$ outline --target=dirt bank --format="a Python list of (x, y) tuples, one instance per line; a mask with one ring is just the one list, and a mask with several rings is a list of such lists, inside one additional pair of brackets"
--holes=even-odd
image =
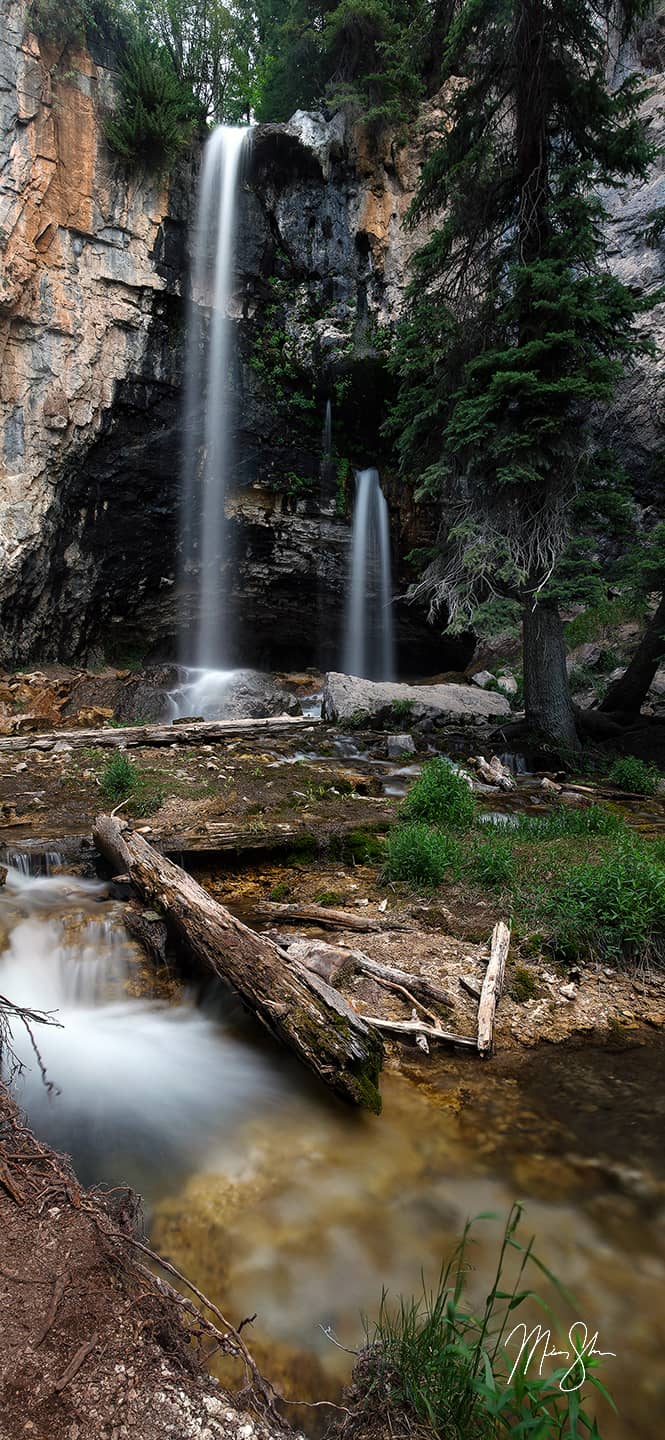
[[(65, 1160), (33, 1138), (5, 1090), (0, 1091), (0, 1223), (3, 1239), (0, 1261), (0, 1313), (3, 1342), (0, 1352), (0, 1440), (125, 1440), (281, 1440), (285, 1432), (278, 1419), (267, 1412), (256, 1392), (246, 1391), (244, 1408), (214, 1381), (204, 1368), (204, 1355), (220, 1347), (223, 1335), (217, 1337), (148, 1269), (131, 1239), (138, 1234), (137, 1201), (127, 1190), (105, 1193), (81, 1190)], [(242, 1362), (237, 1362), (240, 1386), (244, 1384)]]

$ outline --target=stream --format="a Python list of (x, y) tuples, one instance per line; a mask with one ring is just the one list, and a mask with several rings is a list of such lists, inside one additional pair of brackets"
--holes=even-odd
[[(400, 1069), (389, 1063), (382, 1082), (384, 1112), (379, 1118), (344, 1110), (257, 1028), (223, 987), (169, 996), (123, 931), (121, 906), (105, 898), (105, 887), (67, 875), (32, 876), (12, 866), (0, 895), (0, 991), (14, 1002), (54, 1012), (60, 1025), (34, 1028), (52, 1091), (45, 1088), (27, 1038), (17, 1026), (14, 1039), (26, 1069), (16, 1080), (17, 1094), (38, 1136), (70, 1154), (84, 1183), (129, 1184), (141, 1193), (151, 1240), (237, 1321), (258, 1312), (248, 1340), (261, 1366), (291, 1399), (337, 1399), (353, 1360), (325, 1331), (353, 1350), (363, 1341), (361, 1314), (376, 1315), (384, 1284), (393, 1295), (414, 1293), (435, 1278), (468, 1216), (490, 1211), (501, 1218), (478, 1223), (469, 1294), (482, 1304), (492, 1272), (502, 1221), (515, 1198), (525, 1202), (524, 1240), (535, 1234), (537, 1252), (578, 1297), (574, 1314), (550, 1290), (547, 1295), (563, 1325), (581, 1317), (609, 1352), (602, 1374), (622, 1413), (599, 1411), (606, 1440), (661, 1440), (665, 1421), (665, 1248), (662, 1225), (665, 1202), (664, 1104), (657, 1087), (665, 1056), (665, 1041), (658, 1031), (601, 1043), (513, 1052), (488, 1063), (442, 1054), (421, 1065), (408, 1056)], [(320, 1411), (296, 1416), (315, 1435)]]

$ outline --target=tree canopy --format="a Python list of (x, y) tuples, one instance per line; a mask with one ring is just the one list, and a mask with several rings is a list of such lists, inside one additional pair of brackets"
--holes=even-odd
[[(637, 111), (646, 89), (634, 74), (613, 88), (607, 84), (607, 30), (591, 0), (464, 0), (443, 46), (444, 76), (448, 77), (449, 127), (423, 171), (410, 219), (433, 223), (431, 236), (416, 257), (408, 305), (393, 358), (400, 392), (392, 422), (404, 471), (441, 510), (440, 543), (420, 582), (434, 608), (466, 625), (488, 593), (509, 596), (523, 605), (526, 629), (539, 609), (537, 645), (550, 676), (538, 675), (538, 653), (525, 654), (526, 702), (534, 722), (574, 744), (573, 710), (564, 693), (563, 644), (555, 641), (557, 582), (570, 547), (579, 506), (602, 510), (603, 483), (589, 425), (595, 410), (609, 402), (625, 365), (650, 346), (636, 323), (645, 303), (605, 266), (603, 189), (621, 186), (628, 177), (645, 177), (655, 152), (643, 134)], [(559, 671), (559, 720), (547, 719), (544, 691), (550, 689)], [(551, 620), (552, 648), (544, 643), (544, 608)], [(624, 23), (629, 30), (637, 11), (627, 7)]]

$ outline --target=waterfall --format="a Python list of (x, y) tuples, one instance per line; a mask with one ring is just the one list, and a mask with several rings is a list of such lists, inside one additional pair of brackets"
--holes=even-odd
[(394, 676), (394, 648), (389, 520), (387, 504), (380, 486), (379, 474), (375, 467), (356, 472), (356, 492), (354, 509), (349, 582), (346, 607), (343, 663), (345, 673), (377, 680), (391, 680)]
[[(198, 571), (196, 622), (193, 634), (190, 617), (183, 614), (181, 630), (182, 662), (205, 669), (227, 665), (231, 648), (226, 611), (229, 538), (224, 510), (232, 457), (233, 406), (232, 402), (233, 324), (229, 314), (232, 295), (238, 197), (242, 157), (248, 134), (247, 129), (221, 126), (214, 131), (204, 150), (196, 219), (186, 367), (184, 467), (182, 525), (184, 574)], [(208, 305), (211, 310), (207, 327), (203, 316)]]

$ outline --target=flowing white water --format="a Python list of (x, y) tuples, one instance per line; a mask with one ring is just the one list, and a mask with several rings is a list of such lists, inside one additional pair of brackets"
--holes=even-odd
[(198, 1163), (207, 1154), (212, 1133), (220, 1140), (256, 1105), (269, 1107), (289, 1092), (288, 1065), (270, 1051), (256, 1052), (249, 1033), (244, 1035), (235, 1002), (223, 992), (213, 993), (204, 1009), (188, 998), (176, 1004), (135, 996), (141, 963), (123, 927), (118, 907), (104, 900), (105, 887), (69, 876), (31, 877), (12, 867), (0, 895), (0, 992), (16, 1004), (53, 1013), (60, 1026), (32, 1026), (53, 1092), (45, 1090), (28, 1036), (18, 1021), (14, 1026), (14, 1047), (26, 1067), (16, 1083), (18, 1097), (41, 1136), (72, 1154), (82, 1177), (131, 1182), (154, 1198), (159, 1192), (162, 1174)]
[(387, 504), (380, 486), (379, 473), (374, 467), (357, 472), (348, 592), (346, 605), (343, 665), (346, 673), (376, 680), (391, 680), (394, 676), (394, 647), (389, 519)]
[[(182, 622), (181, 645), (182, 663), (203, 668), (222, 668), (230, 652), (226, 603), (229, 538), (225, 501), (232, 458), (233, 404), (233, 322), (229, 314), (232, 299), (238, 198), (242, 158), (249, 130), (222, 126), (215, 129), (204, 150), (195, 233), (191, 304), (189, 314), (185, 414), (184, 472), (182, 524), (184, 573), (197, 573), (196, 625), (192, 631), (189, 616)], [(209, 306), (209, 324), (203, 318)]]

